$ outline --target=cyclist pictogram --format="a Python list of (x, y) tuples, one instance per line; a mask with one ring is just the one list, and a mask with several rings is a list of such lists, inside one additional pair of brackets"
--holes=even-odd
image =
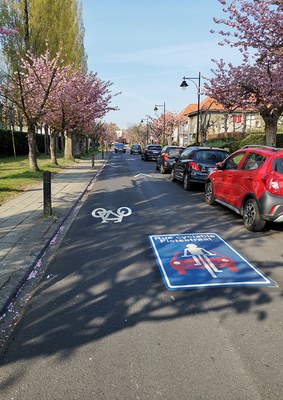
[(118, 208), (116, 212), (115, 212), (111, 210), (107, 210), (103, 208), (98, 208), (93, 210), (91, 215), (95, 218), (101, 218), (101, 223), (106, 223), (111, 222), (118, 223), (122, 222), (123, 218), (132, 214), (132, 210), (128, 207), (122, 207)]

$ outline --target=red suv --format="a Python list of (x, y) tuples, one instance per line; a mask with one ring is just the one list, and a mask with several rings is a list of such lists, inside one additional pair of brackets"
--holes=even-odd
[(233, 153), (222, 162), (216, 164), (216, 168), (207, 176), (205, 191), (205, 200), (207, 204), (211, 205), (217, 202), (229, 208), (243, 216), (243, 221), (246, 228), (251, 231), (262, 231), (267, 221), (278, 222), (283, 222), (283, 149), (272, 148), (265, 146), (246, 146), (241, 149)]

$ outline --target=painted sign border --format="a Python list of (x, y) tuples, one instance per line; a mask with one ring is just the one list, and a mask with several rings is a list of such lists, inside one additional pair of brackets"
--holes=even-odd
[[(177, 234), (173, 234), (153, 235), (148, 236), (152, 248), (165, 285), (169, 290), (179, 290), (188, 289), (209, 288), (230, 287), (241, 286), (272, 286), (270, 287), (278, 286), (274, 281), (269, 278), (261, 271), (257, 268), (248, 260), (244, 257), (229, 243), (216, 233), (212, 232), (190, 233), (186, 232), (186, 233)], [(170, 237), (174, 238), (175, 237), (183, 236), (186, 235), (214, 235), (224, 244), (232, 250), (237, 256), (254, 270), (262, 279), (258, 281), (255, 280), (253, 281), (227, 282), (196, 284), (172, 285), (161, 258), (155, 244), (154, 238)]]

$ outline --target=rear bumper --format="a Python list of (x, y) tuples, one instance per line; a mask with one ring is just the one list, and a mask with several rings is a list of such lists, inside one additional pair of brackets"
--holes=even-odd
[(266, 192), (260, 197), (259, 202), (261, 209), (262, 214), (262, 218), (266, 220), (266, 221), (277, 222), (283, 222), (283, 196), (279, 196), (273, 195), (268, 192)]
[(144, 157), (148, 159), (155, 160), (157, 159), (158, 155), (157, 153), (157, 155), (149, 154), (145, 154)]
[(173, 163), (174, 165), (174, 160), (170, 161), (172, 160), (167, 160), (163, 162), (163, 166), (165, 170), (170, 171), (171, 171), (172, 167)]
[(207, 179), (208, 173), (202, 173), (199, 171), (192, 170), (190, 180), (193, 182), (201, 183), (205, 184)]

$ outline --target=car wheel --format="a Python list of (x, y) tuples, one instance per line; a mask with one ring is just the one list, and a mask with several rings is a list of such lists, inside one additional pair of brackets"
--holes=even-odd
[(205, 186), (205, 200), (206, 204), (211, 205), (215, 204), (215, 199), (213, 189), (213, 185), (211, 181), (209, 182), (207, 182)]
[(188, 173), (187, 173), (184, 175), (183, 186), (186, 191), (190, 191), (192, 189), (192, 185), (190, 181), (190, 177)]
[(170, 178), (172, 182), (176, 182), (175, 174), (174, 173), (174, 169), (171, 170)]
[(161, 174), (165, 174), (166, 171), (162, 163), (160, 166), (160, 172)]
[(262, 219), (260, 212), (257, 202), (254, 199), (250, 199), (245, 202), (243, 209), (243, 221), (246, 228), (250, 231), (258, 232), (262, 231), (266, 223), (267, 222)]

